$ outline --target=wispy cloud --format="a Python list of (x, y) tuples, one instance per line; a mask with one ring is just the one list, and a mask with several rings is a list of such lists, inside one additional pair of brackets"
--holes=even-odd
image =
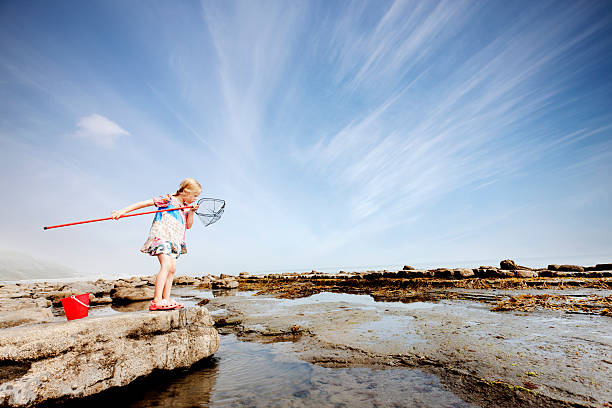
[[(305, 168), (315, 168), (334, 185), (346, 191), (353, 222), (364, 222), (373, 215), (380, 219), (396, 219), (400, 222), (414, 210), (444, 195), (469, 185), (476, 187), (494, 183), (497, 178), (509, 176), (534, 163), (554, 145), (575, 143), (591, 134), (600, 133), (601, 129), (567, 129), (550, 140), (553, 130), (536, 120), (563, 106), (565, 99), (558, 97), (568, 91), (578, 63), (577, 53), (594, 53), (603, 51), (591, 46), (590, 39), (606, 26), (603, 21), (589, 27), (583, 24), (593, 11), (578, 5), (546, 16), (542, 8), (531, 9), (461, 61), (454, 67), (437, 67), (452, 35), (479, 11), (477, 7), (458, 2), (441, 2), (432, 7), (396, 0), (369, 32), (361, 33), (356, 45), (343, 36), (335, 35), (339, 63), (336, 73), (345, 81), (345, 90), (376, 89), (378, 95), (388, 94), (374, 109), (354, 115), (350, 123), (332, 136), (319, 139), (305, 154)], [(407, 74), (413, 78), (408, 92), (396, 93), (398, 79)], [(353, 20), (358, 22), (360, 15), (354, 15)]]
[(95, 113), (81, 118), (77, 123), (77, 129), (74, 135), (75, 137), (82, 138), (92, 141), (98, 145), (105, 148), (110, 148), (114, 146), (116, 139), (122, 136), (127, 136), (131, 134), (117, 124), (104, 116)]

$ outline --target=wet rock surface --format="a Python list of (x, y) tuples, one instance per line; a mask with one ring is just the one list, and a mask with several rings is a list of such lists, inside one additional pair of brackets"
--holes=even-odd
[(0, 331), (0, 406), (31, 406), (38, 403), (92, 395), (112, 387), (123, 386), (156, 370), (170, 370), (189, 366), (215, 353), (219, 346), (219, 338), (207, 309), (197, 307), (179, 310), (154, 313), (142, 312), (90, 318), (73, 321), (20, 326)]
[[(244, 339), (266, 342), (275, 341), (293, 341), (295, 351), (306, 361), (329, 367), (365, 366), (410, 367), (436, 374), (457, 396), (481, 406), (492, 404), (496, 406), (604, 406), (612, 401), (612, 338), (610, 317), (568, 314), (563, 312), (545, 310), (530, 314), (509, 312), (502, 313), (490, 311), (497, 297), (482, 301), (445, 299), (435, 302), (376, 302), (369, 296), (320, 293), (311, 297), (292, 300), (255, 296), (216, 297), (207, 305), (211, 310), (221, 333), (234, 333)], [(478, 297), (481, 293), (474, 291), (469, 296)], [(490, 295), (485, 292), (481, 294), (485, 300)]]
[(111, 290), (110, 297), (113, 303), (124, 304), (143, 301), (152, 300), (154, 296), (154, 291), (152, 288), (142, 287), (118, 287)]
[(306, 361), (330, 367), (360, 366), (411, 367), (434, 373), (457, 395), (480, 406), (573, 406), (612, 407), (612, 272), (599, 266), (574, 268), (566, 265), (551, 269), (533, 269), (506, 262), (503, 266), (509, 269), (484, 266), (470, 270), (443, 268), (424, 270), (345, 272), (335, 275), (316, 272), (302, 274), (244, 275), (238, 278), (240, 290), (250, 290), (253, 296), (219, 296), (208, 303), (220, 331), (256, 341), (293, 341), (295, 351)]

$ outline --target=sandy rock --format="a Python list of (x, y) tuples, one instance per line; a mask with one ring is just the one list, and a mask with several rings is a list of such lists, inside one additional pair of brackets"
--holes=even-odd
[(444, 279), (448, 279), (452, 277), (453, 273), (454, 272), (449, 269), (445, 268), (440, 268), (433, 270), (433, 275), (435, 278)]
[(408, 271), (404, 271), (404, 272), (408, 278), (419, 278), (432, 277), (433, 275), (433, 271), (419, 270), (410, 270)]
[(82, 397), (98, 393), (112, 387), (127, 385), (139, 377), (150, 374), (154, 370), (170, 370), (187, 367), (215, 353), (219, 346), (219, 338), (207, 309), (198, 307), (166, 312), (141, 312), (83, 319), (73, 321), (7, 329), (0, 332), (0, 359), (3, 363), (3, 377), (0, 386), (0, 406), (25, 407), (53, 399)]
[(111, 290), (110, 295), (113, 303), (122, 304), (130, 303), (134, 302), (150, 300), (154, 298), (154, 290), (150, 288), (144, 287), (132, 288), (134, 287), (118, 287)]
[(532, 270), (531, 268), (519, 265), (518, 265), (512, 260), (507, 259), (509, 260), (500, 261), (500, 269), (505, 270)]
[(173, 284), (180, 285), (193, 285), (197, 283), (198, 281), (196, 278), (188, 276), (176, 276), (173, 281)]
[(50, 307), (52, 303), (48, 300), (43, 298), (33, 299), (4, 299), (0, 300), (0, 329), (27, 324), (47, 322), (53, 321), (54, 318)]
[(42, 323), (54, 321), (54, 317), (50, 308), (31, 308), (33, 309), (9, 311), (0, 311), (0, 329), (18, 326), (26, 324)]
[(476, 276), (480, 278), (510, 278), (515, 277), (515, 270), (503, 270), (494, 268), (492, 269), (477, 269), (475, 272)]
[(208, 277), (203, 277), (198, 279), (198, 287), (210, 287), (211, 283), (211, 279)]
[(140, 278), (144, 283), (145, 281), (147, 285), (150, 285), (155, 286), (156, 276), (154, 275), (150, 276), (146, 276)]
[(455, 269), (453, 272), (453, 276), (456, 278), (461, 279), (472, 278), (476, 275), (472, 269)]
[(94, 283), (88, 282), (72, 282), (61, 287), (58, 291), (71, 292), (74, 294), (79, 294), (90, 293), (96, 296), (102, 296), (109, 293), (112, 287), (110, 284), (100, 285)]
[(225, 278), (217, 281), (212, 282), (212, 288), (215, 289), (234, 289), (238, 287), (238, 281), (232, 278)]
[(497, 278), (512, 278), (516, 277), (516, 272), (517, 274), (518, 270), (497, 270)]
[(117, 288), (120, 287), (141, 287), (145, 286), (149, 284), (149, 280), (142, 279), (139, 277), (133, 277), (135, 278), (125, 279), (120, 279), (116, 281), (115, 280), (113, 287)]
[(54, 306), (61, 306), (61, 299), (69, 297), (73, 295), (83, 294), (81, 292), (70, 290), (66, 290), (64, 291), (57, 291), (51, 292), (46, 295), (46, 299), (50, 300)]
[(538, 277), (539, 275), (537, 271), (527, 270), (518, 270), (516, 271), (515, 272), (515, 276), (519, 278), (531, 278)]
[(560, 265), (557, 270), (559, 271), (568, 272), (584, 272), (584, 268), (582, 266), (574, 265)]
[(119, 281), (115, 281), (113, 286), (114, 288), (125, 287), (132, 287), (132, 284), (123, 280), (117, 280)]
[(516, 263), (512, 260), (507, 259), (500, 262), (500, 268), (503, 270), (514, 270), (518, 269)]
[(106, 296), (104, 297), (93, 297), (93, 300), (90, 296), (90, 302), (89, 304), (93, 306), (97, 305), (101, 305), (108, 304), (112, 303), (112, 300), (110, 296)]
[(367, 271), (367, 272), (364, 276), (365, 279), (368, 280), (376, 280), (381, 278), (382, 276), (381, 274), (376, 272), (377, 271)]

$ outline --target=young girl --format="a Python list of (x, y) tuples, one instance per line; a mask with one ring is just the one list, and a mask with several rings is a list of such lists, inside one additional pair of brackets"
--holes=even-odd
[[(156, 213), (148, 238), (140, 251), (157, 257), (160, 263), (160, 269), (156, 277), (154, 297), (149, 307), (150, 311), (179, 309), (185, 306), (170, 298), (170, 294), (176, 266), (176, 261), (181, 254), (187, 253), (185, 241), (185, 231), (192, 226), (197, 205), (194, 208)], [(182, 181), (176, 193), (171, 195), (169, 194), (142, 201), (112, 212), (112, 218), (117, 219), (128, 212), (154, 205), (160, 209), (169, 208), (178, 208), (190, 205), (200, 194), (202, 190), (201, 186), (194, 178), (188, 178)]]

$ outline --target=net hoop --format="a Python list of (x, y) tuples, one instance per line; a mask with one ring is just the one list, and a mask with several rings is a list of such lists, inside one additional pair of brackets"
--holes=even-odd
[(225, 208), (225, 200), (212, 198), (203, 198), (197, 201), (198, 209), (194, 212), (198, 217), (204, 226), (204, 228), (216, 222), (220, 219), (224, 212)]

